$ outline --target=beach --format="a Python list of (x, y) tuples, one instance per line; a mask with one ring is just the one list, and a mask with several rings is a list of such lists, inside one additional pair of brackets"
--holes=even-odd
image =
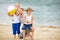
[[(35, 27), (34, 38), (34, 40), (60, 40), (60, 0), (28, 0), (30, 1), (26, 0), (5, 0), (7, 1), (1, 0), (0, 3), (0, 40), (23, 40), (21, 39), (20, 39), (16, 38), (18, 39), (13, 39), (12, 28), (11, 26), (12, 20), (11, 21), (12, 18), (8, 16), (6, 11), (8, 11), (6, 9), (10, 6), (12, 6), (16, 4), (17, 3), (19, 3), (21, 8), (23, 8), (25, 10), (30, 6), (30, 8), (31, 6), (34, 11), (35, 12), (32, 12), (32, 14), (34, 17), (34, 25), (37, 25), (33, 27)], [(24, 13), (22, 14), (26, 14), (26, 13), (24, 10)], [(23, 21), (23, 20), (22, 19), (22, 21)], [(22, 26), (21, 27), (22, 29)], [(21, 31), (22, 33), (22, 30)]]
[[(34, 39), (35, 40), (60, 40), (60, 27), (47, 26), (46, 27), (44, 26), (35, 26)], [(11, 25), (0, 25), (0, 40), (14, 40), (13, 37), (12, 33), (12, 29)], [(21, 39), (15, 38), (17, 39), (15, 40), (23, 40)]]

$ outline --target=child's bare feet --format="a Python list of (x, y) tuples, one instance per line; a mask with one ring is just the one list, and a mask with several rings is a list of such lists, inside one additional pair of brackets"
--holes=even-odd
[(27, 36), (27, 40), (30, 40), (31, 39), (30, 35), (28, 38)]
[(20, 34), (18, 34), (18, 38), (20, 38)]
[(34, 40), (33, 36), (31, 36), (31, 39)]
[(25, 40), (25, 38), (22, 39)]
[(14, 39), (16, 39), (16, 35), (14, 35)]

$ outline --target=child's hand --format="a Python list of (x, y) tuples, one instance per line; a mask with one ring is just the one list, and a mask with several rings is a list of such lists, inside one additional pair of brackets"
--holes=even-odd
[(28, 21), (25, 22), (28, 23)]
[(28, 23), (31, 23), (31, 21), (28, 21)]
[(32, 26), (30, 31), (33, 32), (34, 30), (34, 28)]
[(29, 26), (30, 22), (28, 21), (26, 21)]

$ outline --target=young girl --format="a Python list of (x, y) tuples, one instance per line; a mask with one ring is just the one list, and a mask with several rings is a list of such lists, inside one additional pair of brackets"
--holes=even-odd
[(25, 40), (25, 32), (28, 31), (28, 35), (27, 33), (28, 37), (30, 37), (30, 32), (32, 32), (32, 37), (31, 35), (32, 40), (33, 40), (33, 34), (34, 30), (33, 23), (33, 14), (32, 16), (31, 12), (35, 11), (33, 10), (29, 7), (26, 11), (27, 13), (24, 18), (24, 24), (22, 28), (23, 32), (23, 40)]
[(21, 25), (20, 16), (21, 10), (18, 9), (20, 9), (19, 4), (15, 4), (16, 10), (17, 10), (15, 14), (14, 15), (10, 15), (8, 16), (12, 17), (12, 27), (14, 38), (16, 38), (16, 34), (18, 34), (18, 39), (20, 36), (20, 23)]

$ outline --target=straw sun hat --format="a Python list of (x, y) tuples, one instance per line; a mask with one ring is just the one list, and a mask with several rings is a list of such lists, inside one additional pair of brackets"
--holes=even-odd
[(30, 7), (28, 7), (25, 11), (32, 10), (30, 11), (35, 11)]

